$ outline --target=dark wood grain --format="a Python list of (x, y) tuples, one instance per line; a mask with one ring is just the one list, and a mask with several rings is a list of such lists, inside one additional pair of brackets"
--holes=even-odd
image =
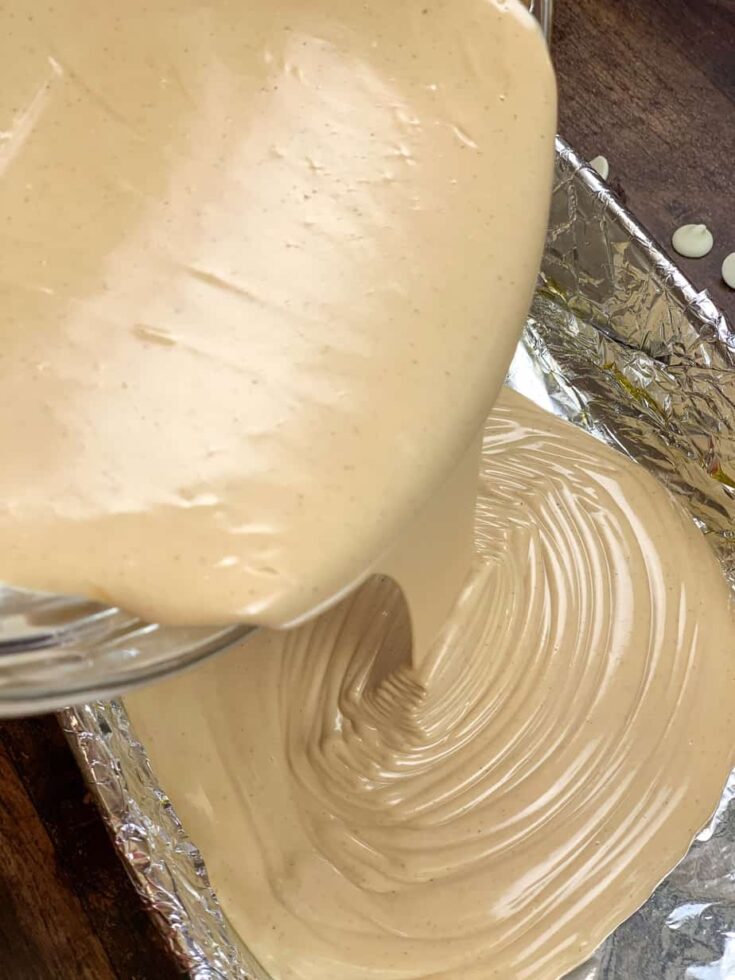
[(47, 717), (0, 724), (0, 977), (5, 980), (63, 980), (119, 978), (123, 980), (171, 980), (180, 976), (119, 862), (55, 718)]
[(669, 252), (671, 235), (680, 224), (704, 221), (715, 234), (715, 248), (709, 257), (697, 261), (674, 258), (698, 288), (707, 290), (735, 323), (735, 294), (720, 281), (722, 258), (735, 249), (735, 194), (732, 180), (735, 155), (735, 4), (729, 0), (557, 0), (554, 51), (560, 86), (560, 132), (587, 158), (603, 153), (611, 163), (611, 182), (623, 194), (632, 210)]
[[(604, 153), (611, 161), (612, 181), (642, 221), (666, 247), (675, 228), (685, 221), (707, 221), (716, 236), (716, 250), (707, 260), (680, 263), (698, 287), (708, 289), (735, 323), (735, 295), (719, 283), (721, 257), (735, 248), (735, 194), (731, 184), (735, 154), (735, 3), (730, 0), (558, 0), (554, 51), (560, 82), (560, 131), (585, 156)], [(53, 718), (0, 723), (0, 979), (5, 980), (166, 980), (178, 975), (122, 870)]]
[(2, 874), (0, 878), (0, 940), (3, 950), (3, 975), (29, 979), (52, 980), (57, 977), (78, 977), (87, 980), (107, 980), (115, 975), (101, 941), (90, 928), (74, 890), (61, 874), (53, 845), (29, 797), (14, 765), (3, 747), (0, 751), (0, 840), (2, 844)]

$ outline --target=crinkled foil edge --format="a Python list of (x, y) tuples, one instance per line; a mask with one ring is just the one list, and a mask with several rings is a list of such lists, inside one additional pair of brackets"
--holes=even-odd
[[(509, 383), (552, 411), (567, 418), (641, 462), (678, 495), (712, 543), (731, 582), (735, 584), (735, 499), (735, 339), (724, 317), (706, 293), (698, 292), (604, 184), (564, 141), (558, 140), (556, 185), (542, 277), (528, 324), (509, 376)], [(268, 980), (229, 925), (208, 880), (204, 863), (155, 779), (142, 746), (133, 735), (121, 702), (98, 702), (64, 711), (59, 718), (122, 860), (179, 966), (195, 980)], [(569, 976), (575, 980), (668, 980), (705, 977), (709, 980), (735, 979), (735, 772), (711, 823), (698, 837), (688, 855), (655, 892), (651, 899), (604, 943), (592, 959)]]
[(143, 902), (153, 918), (179, 967), (196, 980), (268, 980), (249, 957), (225, 918), (211, 886), (202, 857), (185, 832), (167, 796), (157, 784), (144, 749), (132, 733), (126, 712), (120, 701), (96, 702), (66, 710), (58, 716), (74, 755), (98, 805), (118, 853)]

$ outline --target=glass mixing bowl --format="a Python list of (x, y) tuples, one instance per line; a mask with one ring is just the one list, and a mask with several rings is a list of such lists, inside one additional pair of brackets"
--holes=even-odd
[[(144, 622), (118, 608), (103, 607), (82, 599), (44, 594), (0, 585), (0, 716), (22, 715), (53, 710), (73, 704), (116, 695), (143, 683), (183, 669), (239, 641), (251, 631), (252, 627), (239, 625), (201, 628), (172, 628)], [(553, 0), (527, 0), (526, 4), (538, 19), (546, 36), (550, 37)]]
[(536, 16), (542, 28), (544, 34), (548, 42), (550, 42), (553, 16), (553, 0), (528, 0), (527, 5), (532, 13)]

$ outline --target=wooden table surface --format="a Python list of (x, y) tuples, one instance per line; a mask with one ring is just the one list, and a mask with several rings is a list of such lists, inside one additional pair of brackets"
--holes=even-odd
[[(560, 132), (584, 155), (606, 154), (611, 164), (611, 182), (644, 224), (666, 245), (679, 223), (704, 220), (715, 233), (716, 250), (708, 260), (680, 263), (698, 288), (707, 288), (735, 323), (735, 295), (719, 283), (721, 257), (735, 249), (735, 0), (557, 0), (554, 54), (560, 81)], [(5, 980), (167, 980), (178, 975), (120, 865), (53, 717), (0, 723), (0, 979)]]

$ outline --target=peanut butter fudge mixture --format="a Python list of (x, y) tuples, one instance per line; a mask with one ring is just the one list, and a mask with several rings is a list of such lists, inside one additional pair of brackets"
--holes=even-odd
[(191, 0), (114, 3), (25, 1), (0, 10), (0, 578), (16, 585), (86, 595), (170, 624), (249, 622), (264, 627), (244, 644), (197, 671), (126, 699), (159, 778), (205, 858), (227, 916), (273, 977), (324, 980), (555, 978), (571, 967), (643, 900), (708, 818), (730, 765), (735, 737), (731, 610), (724, 580), (703, 539), (661, 487), (631, 463), (517, 398), (504, 393), (490, 416), (528, 307), (543, 245), (553, 164), (555, 89), (548, 54), (535, 22), (516, 0)]

